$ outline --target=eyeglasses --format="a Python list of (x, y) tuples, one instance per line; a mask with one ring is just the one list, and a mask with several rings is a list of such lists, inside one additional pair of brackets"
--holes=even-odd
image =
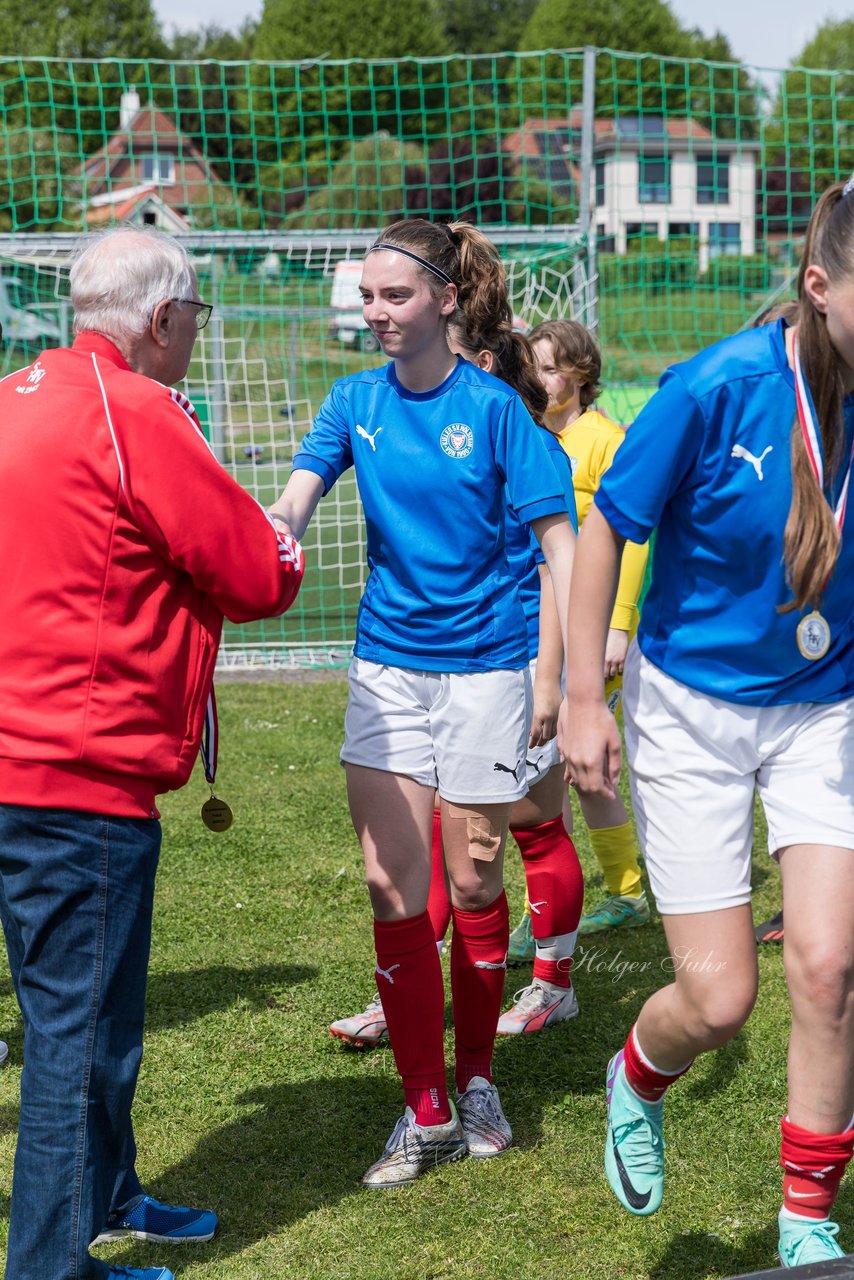
[(210, 318), (213, 308), (212, 304), (206, 304), (190, 299), (179, 298), (175, 297), (170, 299), (170, 301), (187, 304), (199, 308), (196, 314), (196, 326), (197, 330), (201, 330), (205, 328)]

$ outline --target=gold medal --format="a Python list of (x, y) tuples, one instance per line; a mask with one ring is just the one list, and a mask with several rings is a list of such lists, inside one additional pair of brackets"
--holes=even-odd
[(796, 635), (798, 647), (802, 656), (809, 660), (817, 660), (825, 656), (829, 650), (831, 639), (830, 627), (826, 619), (818, 611), (814, 610), (802, 618), (797, 627)]
[(204, 823), (211, 831), (221, 832), (227, 830), (233, 823), (233, 814), (228, 804), (223, 800), (215, 796), (212, 791), (210, 798), (203, 805), (201, 809), (201, 816)]

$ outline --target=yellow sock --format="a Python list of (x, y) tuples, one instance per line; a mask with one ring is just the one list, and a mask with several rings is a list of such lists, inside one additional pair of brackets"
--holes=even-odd
[(589, 829), (591, 845), (603, 871), (609, 894), (636, 897), (642, 892), (640, 872), (631, 824), (627, 822), (617, 827)]

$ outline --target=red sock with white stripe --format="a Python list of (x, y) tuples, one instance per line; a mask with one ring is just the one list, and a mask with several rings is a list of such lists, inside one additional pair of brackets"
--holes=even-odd
[(797, 1126), (784, 1116), (781, 1123), (782, 1136), (780, 1162), (784, 1170), (783, 1187), (783, 1207), (789, 1214), (818, 1220), (828, 1218), (846, 1167), (854, 1153), (854, 1127), (834, 1135), (817, 1134)]
[(637, 1095), (646, 1101), (657, 1102), (662, 1098), (667, 1088), (677, 1079), (688, 1071), (693, 1064), (693, 1059), (684, 1066), (673, 1071), (661, 1069), (652, 1064), (641, 1048), (637, 1037), (636, 1026), (632, 1026), (624, 1048), (624, 1064), (627, 1082)]
[(491, 1064), (498, 1019), (501, 1011), (509, 940), (509, 909), (503, 889), (498, 898), (483, 910), (471, 912), (452, 907), (453, 929), (451, 952), (451, 980), (454, 1018), (456, 1063), (455, 1076), (458, 1092), (463, 1093), (473, 1077), (480, 1076), (492, 1083)]
[(538, 945), (533, 967), (533, 978), (567, 990), (571, 986), (570, 971), (583, 902), (583, 875), (575, 847), (566, 829), (562, 814), (553, 819), (534, 827), (511, 827), (511, 831), (521, 851), (531, 912), (532, 933)]
[(374, 933), (377, 958), (377, 982), (397, 1068), (403, 1083), (407, 1105), (412, 1107), (417, 1124), (430, 1125), (448, 1122), (451, 1114), (448, 1098), (443, 1044), (444, 1026), (444, 992), (441, 965), (427, 910), (414, 917), (388, 922), (374, 920)]
[(440, 810), (434, 808), (432, 834), (432, 847), (431, 878), (427, 908), (433, 928), (435, 941), (438, 945), (444, 941), (451, 918), (451, 905), (445, 880), (444, 857)]

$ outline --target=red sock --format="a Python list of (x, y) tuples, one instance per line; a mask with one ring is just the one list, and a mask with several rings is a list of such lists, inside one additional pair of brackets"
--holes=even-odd
[(665, 1091), (674, 1081), (687, 1072), (692, 1064), (693, 1060), (683, 1067), (671, 1072), (658, 1069), (643, 1056), (636, 1035), (636, 1027), (632, 1027), (624, 1048), (624, 1063), (627, 1081), (638, 1095), (648, 1101), (657, 1102), (662, 1098)]
[(390, 922), (374, 921), (374, 933), (377, 958), (377, 982), (397, 1068), (403, 1082), (407, 1105), (412, 1106), (417, 1123), (424, 1125), (444, 1123), (450, 1119), (443, 1045), (444, 1021), (444, 993), (441, 966), (428, 913), (424, 912), (414, 917)]
[(451, 978), (455, 1031), (456, 1068), (455, 1077), (458, 1090), (463, 1093), (473, 1076), (480, 1076), (491, 1083), (492, 1055), (503, 995), (509, 934), (509, 909), (503, 889), (498, 898), (482, 910), (471, 912), (452, 907), (454, 929), (451, 950)]
[(535, 955), (532, 977), (569, 989), (571, 957), (582, 909), (584, 888), (582, 871), (574, 845), (566, 830), (562, 814), (553, 819), (534, 827), (511, 827), (511, 831), (521, 851), (531, 912), (532, 928), (535, 939), (565, 939), (566, 955)]
[(444, 860), (440, 810), (434, 808), (432, 835), (432, 856), (431, 879), (427, 908), (433, 928), (436, 943), (443, 941), (447, 932), (451, 916), (451, 906), (447, 890), (444, 871)]
[(784, 1170), (783, 1199), (785, 1209), (794, 1214), (818, 1220), (827, 1218), (834, 1202), (843, 1173), (854, 1152), (854, 1128), (835, 1135), (817, 1134), (796, 1126), (784, 1115), (781, 1124), (782, 1137), (780, 1163)]

